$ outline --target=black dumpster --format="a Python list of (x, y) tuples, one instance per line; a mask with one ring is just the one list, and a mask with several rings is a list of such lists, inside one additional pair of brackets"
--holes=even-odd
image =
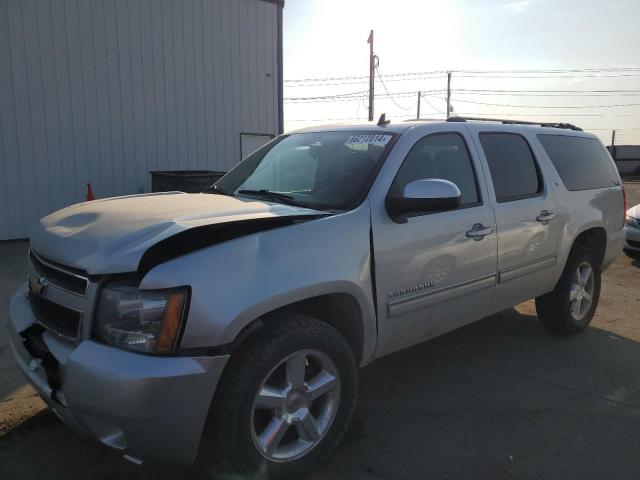
[(177, 170), (173, 171), (151, 171), (152, 183), (152, 192), (175, 191), (180, 191), (188, 193), (198, 193), (206, 190), (226, 173), (221, 171), (197, 170)]

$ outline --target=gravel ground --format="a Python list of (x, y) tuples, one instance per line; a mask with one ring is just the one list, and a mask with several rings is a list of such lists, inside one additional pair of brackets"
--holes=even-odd
[[(409, 478), (479, 478), (640, 479), (640, 260), (622, 255), (604, 275), (599, 310), (590, 328), (573, 338), (551, 335), (538, 323), (533, 302), (528, 302), (441, 337), (380, 360), (361, 370), (359, 401), (352, 426), (332, 459), (309, 478), (316, 480), (327, 478), (382, 479)], [(49, 411), (22, 378), (11, 359), (4, 328), (0, 332), (0, 478), (127, 478), (146, 479), (219, 478), (202, 467), (179, 469), (148, 465), (137, 467), (123, 460), (119, 454), (94, 442), (77, 438)], [(0, 324), (6, 323), (9, 296), (24, 279), (25, 243), (1, 243), (0, 254)], [(640, 182), (627, 182), (629, 205), (640, 203)]]

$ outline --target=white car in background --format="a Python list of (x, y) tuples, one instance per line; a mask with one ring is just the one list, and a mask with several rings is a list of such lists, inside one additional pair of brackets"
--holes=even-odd
[(624, 228), (625, 234), (625, 244), (624, 248), (627, 253), (631, 253), (640, 254), (640, 204), (639, 204), (627, 210), (626, 215), (626, 219)]

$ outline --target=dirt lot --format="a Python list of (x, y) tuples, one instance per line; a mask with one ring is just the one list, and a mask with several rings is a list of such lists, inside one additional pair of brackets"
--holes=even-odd
[[(605, 274), (599, 309), (591, 327), (578, 336), (562, 337), (550, 334), (538, 323), (532, 301), (419, 346), (379, 360), (361, 371), (359, 402), (352, 427), (332, 459), (310, 478), (395, 478), (502, 478), (561, 479), (640, 478), (640, 261), (622, 255)], [(5, 331), (0, 329), (0, 478), (50, 479), (55, 478), (213, 478), (215, 474), (198, 467), (184, 470), (145, 465), (140, 468), (126, 462), (116, 452), (90, 441), (77, 438), (49, 411), (19, 374), (10, 357)], [(23, 279), (26, 243), (0, 243), (0, 324), (6, 323), (9, 297)], [(640, 181), (626, 184), (630, 205), (640, 203)]]

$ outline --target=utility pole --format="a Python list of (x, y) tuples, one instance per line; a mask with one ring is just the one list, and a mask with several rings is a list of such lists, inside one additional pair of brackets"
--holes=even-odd
[(610, 152), (612, 157), (615, 161), (615, 141), (616, 129), (612, 130), (611, 149), (612, 150)]
[(420, 115), (421, 99), (421, 91), (418, 91), (417, 108), (417, 114), (416, 118), (419, 119), (420, 119)]
[(451, 80), (451, 73), (449, 70), (447, 73), (447, 92), (446, 103), (447, 101), (446, 110), (446, 118), (449, 118), (451, 110), (450, 105), (450, 100), (451, 92), (450, 88)]
[(370, 29), (370, 34), (367, 42), (370, 46), (369, 71), (369, 111), (368, 120), (373, 122), (374, 110), (374, 71), (375, 67), (374, 46), (374, 31)]

